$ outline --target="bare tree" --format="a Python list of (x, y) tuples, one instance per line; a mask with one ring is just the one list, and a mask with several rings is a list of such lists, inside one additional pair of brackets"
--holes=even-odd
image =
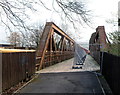
[[(22, 32), (21, 28), (25, 30), (26, 32), (27, 30), (25, 22), (26, 19), (30, 17), (28, 16), (30, 15), (26, 14), (25, 10), (28, 9), (28, 10), (37, 11), (37, 10), (34, 6), (37, 4), (42, 6), (48, 10), (52, 10), (53, 9), (49, 9), (47, 5), (46, 7), (43, 1), (44, 0), (1, 0), (0, 3), (0, 7), (1, 13), (0, 11), (1, 22), (11, 31), (12, 31), (11, 26), (6, 23), (6, 20), (4, 20), (4, 17), (6, 17), (8, 22), (10, 23), (20, 31)], [(74, 24), (74, 21), (79, 21), (77, 22), (82, 23), (82, 21), (86, 23), (90, 22), (89, 21), (88, 15), (89, 11), (90, 10), (85, 9), (85, 4), (84, 4), (78, 0), (77, 1), (75, 0), (52, 0), (53, 4), (52, 6), (55, 12), (59, 13), (63, 13), (64, 15), (68, 20)], [(56, 11), (58, 9), (55, 8), (55, 4), (57, 4), (61, 10), (61, 12), (60, 11)], [(75, 16), (76, 14), (77, 16)], [(77, 17), (77, 19), (75, 18)]]
[(83, 3), (79, 0), (75, 1), (77, 0), (56, 0), (56, 1), (58, 5), (61, 9), (67, 19), (74, 25), (76, 22), (76, 21), (80, 23), (81, 25), (83, 21), (84, 23), (88, 24), (90, 22), (90, 18), (87, 16), (91, 15), (89, 14), (90, 10), (88, 10), (85, 8), (85, 4)]
[[(27, 36), (29, 35), (27, 34), (35, 34), (35, 36), (37, 32), (34, 31), (34, 33), (32, 29), (29, 29), (29, 28), (26, 22), (30, 19), (30, 14), (27, 13), (27, 11), (31, 11), (36, 12), (40, 9), (39, 8), (34, 6), (37, 6), (35, 5), (42, 6), (49, 11), (53, 11), (59, 14), (61, 18), (61, 19), (66, 20), (70, 22), (71, 22), (75, 29), (76, 25), (78, 26), (78, 23), (82, 24), (84, 23), (88, 24), (90, 22), (89, 15), (90, 15), (89, 13), (90, 11), (86, 9), (86, 7), (84, 3), (79, 0), (51, 0), (52, 7), (46, 6), (44, 0), (0, 0), (0, 20), (2, 24), (4, 24), (8, 30), (12, 32), (16, 31), (21, 32), (22, 38), (23, 36), (23, 42), (22, 40), (23, 45), (25, 45), (29, 46), (29, 44), (30, 44), (28, 39), (31, 38), (31, 35)], [(33, 42), (37, 44), (39, 44), (35, 42), (35, 38)]]
[(60, 27), (66, 34), (72, 38), (74, 38), (74, 36), (69, 29), (69, 25), (66, 23), (62, 23), (60, 26)]
[(26, 29), (26, 24), (25, 26), (24, 18), (28, 16), (24, 13), (24, 7), (23, 6), (25, 2), (21, 2), (20, 0), (13, 1), (5, 0), (1, 0), (0, 2), (0, 6), (1, 14), (0, 12), (1, 21), (11, 32), (13, 27), (13, 26), (20, 31), (22, 30), (19, 28)]
[(44, 26), (43, 28), (43, 25), (40, 25), (39, 28), (35, 29), (30, 29), (31, 32), (30, 32), (28, 40), (29, 46), (32, 47), (30, 46), (37, 48), (39, 44), (40, 40), (43, 30)]
[(16, 47), (16, 46), (20, 46), (21, 44), (21, 37), (19, 33), (17, 32), (12, 32), (8, 38), (8, 41), (13, 45)]

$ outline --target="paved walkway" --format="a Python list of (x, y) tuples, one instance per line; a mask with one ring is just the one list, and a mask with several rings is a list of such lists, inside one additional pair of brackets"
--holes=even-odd
[(65, 72), (69, 72), (84, 71), (93, 71), (100, 70), (100, 68), (98, 64), (97, 64), (95, 60), (94, 62), (94, 59), (89, 55), (87, 55), (86, 59), (83, 66), (82, 67), (84, 68), (80, 69), (72, 69), (74, 58), (70, 59), (65, 61), (51, 66), (41, 70), (36, 73), (50, 73)]
[(90, 94), (88, 93), (95, 94), (95, 93), (98, 94), (103, 95), (103, 92), (98, 80), (99, 79), (97, 79), (95, 74), (90, 72), (64, 72), (60, 73), (44, 73), (40, 74), (38, 78), (31, 83), (20, 91), (20, 93), (85, 93)]
[(85, 64), (83, 65), (83, 69), (72, 69), (73, 61), (75, 59), (71, 59), (57, 64), (46, 68), (37, 72), (39, 74), (38, 78), (34, 80), (29, 84), (27, 86), (20, 90), (20, 93), (84, 93), (99, 94), (103, 95), (103, 91), (99, 80), (95, 73), (93, 72), (100, 69), (99, 65), (94, 61), (92, 57), (88, 55), (85, 61)]

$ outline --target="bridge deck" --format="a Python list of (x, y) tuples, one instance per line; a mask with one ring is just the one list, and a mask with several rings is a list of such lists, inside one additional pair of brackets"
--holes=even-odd
[(97, 61), (94, 61), (94, 60), (91, 56), (87, 55), (86, 59), (83, 66), (82, 67), (84, 68), (80, 69), (72, 69), (74, 58), (64, 61), (60, 63), (54, 65), (41, 70), (36, 73), (49, 73), (64, 72), (69, 72), (84, 71), (93, 71), (100, 70), (100, 69), (99, 65), (95, 62)]
[(71, 68), (73, 64), (73, 59), (68, 60), (57, 64), (46, 68), (37, 72), (37, 73), (41, 73), (40, 74), (37, 79), (36, 79), (29, 84), (27, 86), (20, 90), (20, 93), (91, 93), (95, 94), (96, 93), (103, 94), (104, 92), (104, 90), (103, 90), (99, 80), (97, 76), (93, 71), (101, 69), (99, 67), (93, 59), (88, 55), (84, 65), (83, 64), (83, 69), (71, 69)]

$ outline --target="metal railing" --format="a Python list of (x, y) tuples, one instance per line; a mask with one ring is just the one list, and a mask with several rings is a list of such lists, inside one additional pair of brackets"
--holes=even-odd
[(53, 64), (60, 62), (64, 60), (66, 60), (70, 58), (74, 57), (74, 40), (72, 39), (64, 32), (57, 26), (52, 22), (47, 22), (43, 32), (42, 36), (40, 40), (39, 46), (37, 50), (37, 65), (36, 63), (37, 70), (42, 69)]

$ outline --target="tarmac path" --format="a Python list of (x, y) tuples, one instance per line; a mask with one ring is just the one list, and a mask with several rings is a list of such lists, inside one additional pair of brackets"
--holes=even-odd
[(37, 72), (38, 74), (39, 72), (39, 76), (29, 84), (25, 87), (18, 92), (20, 93), (87, 93), (94, 94), (92, 95), (99, 94), (104, 95), (104, 92), (102, 88), (98, 78), (95, 72), (95, 71), (100, 69), (99, 65), (96, 63), (92, 57), (88, 55), (86, 59), (82, 69), (72, 69), (73, 61), (74, 59), (67, 60), (65, 61), (54, 65), (46, 68)]

